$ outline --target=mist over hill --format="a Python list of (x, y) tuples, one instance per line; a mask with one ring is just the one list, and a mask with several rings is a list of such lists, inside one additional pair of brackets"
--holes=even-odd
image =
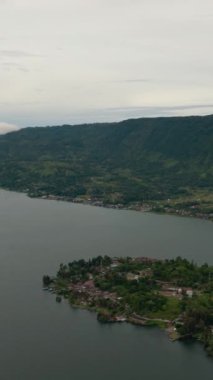
[(0, 136), (0, 187), (8, 189), (27, 192), (30, 196), (54, 196), (77, 201), (91, 201), (106, 205), (141, 206), (145, 204), (156, 210), (163, 211), (173, 211), (181, 207), (189, 210), (193, 213), (200, 212), (210, 215), (213, 211), (212, 204), (213, 172), (213, 116), (195, 116), (191, 117), (145, 118), (128, 120), (117, 123), (90, 124), (74, 126), (65, 125), (61, 126), (27, 128)]

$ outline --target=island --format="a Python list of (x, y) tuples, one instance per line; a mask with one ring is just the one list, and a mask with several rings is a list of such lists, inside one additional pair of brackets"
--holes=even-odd
[(213, 357), (213, 267), (207, 264), (199, 265), (186, 259), (179, 257), (175, 259), (166, 260), (144, 257), (110, 257), (106, 255), (92, 258), (88, 260), (81, 259), (70, 262), (66, 265), (61, 264), (55, 277), (43, 275), (43, 290), (51, 292), (56, 295), (56, 301), (61, 302), (62, 298), (67, 299), (72, 306), (83, 308), (97, 312), (97, 320), (103, 323), (126, 322), (143, 326), (158, 326), (167, 330), (170, 340), (197, 339), (204, 345), (207, 354)]

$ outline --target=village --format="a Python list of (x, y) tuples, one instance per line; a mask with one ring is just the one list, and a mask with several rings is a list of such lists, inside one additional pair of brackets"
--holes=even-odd
[[(159, 310), (155, 317), (153, 310), (141, 311), (128, 301), (128, 290), (134, 285), (137, 293), (137, 286), (140, 290), (138, 291), (142, 293), (145, 285), (144, 292), (148, 297), (147, 303), (154, 298), (156, 303), (158, 299), (163, 300), (166, 306), (167, 300), (175, 299), (178, 304), (184, 298), (192, 298), (195, 291), (192, 287), (187, 286), (177, 286), (177, 281), (165, 281), (157, 279), (155, 273), (155, 267), (164, 261), (146, 257), (138, 257), (125, 260), (122, 258), (100, 258), (94, 263), (87, 265), (82, 261), (81, 265), (70, 275), (76, 264), (65, 266), (61, 266), (58, 274), (58, 278), (51, 280), (51, 286), (44, 287), (45, 290), (49, 290), (57, 295), (56, 300), (61, 303), (62, 297), (68, 298), (72, 305), (97, 311), (99, 321), (104, 322), (128, 322), (140, 325), (159, 325), (165, 327), (169, 333), (170, 339), (176, 339), (178, 336), (176, 327), (177, 321), (180, 326), (182, 322), (180, 314), (165, 317), (163, 312), (159, 317)], [(122, 294), (121, 287), (128, 289), (126, 294)], [(120, 287), (119, 292), (116, 286), (116, 280)], [(86, 272), (81, 270), (85, 266), (87, 267)]]
[(110, 257), (105, 255), (92, 258), (87, 261), (83, 259), (71, 262), (66, 265), (61, 264), (55, 277), (43, 276), (43, 289), (56, 295), (56, 301), (60, 303), (64, 297), (74, 307), (84, 308), (96, 312), (98, 321), (105, 323), (126, 322), (142, 326), (157, 326), (166, 330), (171, 340), (193, 338), (202, 341), (211, 354), (213, 341), (213, 301), (212, 297), (213, 285), (213, 268), (205, 264), (201, 266), (180, 257), (169, 260), (165, 260), (147, 257)]

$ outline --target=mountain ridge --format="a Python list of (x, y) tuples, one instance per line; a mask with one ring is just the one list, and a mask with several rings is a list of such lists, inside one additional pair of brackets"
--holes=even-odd
[[(7, 189), (27, 192), (31, 196), (54, 196), (59, 198), (85, 202), (89, 201), (108, 205), (143, 208), (145, 204), (156, 211), (177, 212), (180, 208), (178, 203), (186, 203), (182, 207), (186, 211), (195, 215), (200, 213), (212, 219), (213, 157), (213, 115), (207, 116), (167, 117), (130, 119), (120, 122), (54, 126), (25, 128), (0, 136), (0, 186)], [(190, 206), (195, 208), (187, 211)]]

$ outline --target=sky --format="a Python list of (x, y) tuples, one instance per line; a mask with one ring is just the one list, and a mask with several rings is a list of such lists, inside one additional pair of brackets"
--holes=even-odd
[(213, 114), (213, 0), (0, 0), (0, 133), (27, 126), (73, 124), (88, 122), (117, 121), (134, 117), (146, 117), (205, 114)]

